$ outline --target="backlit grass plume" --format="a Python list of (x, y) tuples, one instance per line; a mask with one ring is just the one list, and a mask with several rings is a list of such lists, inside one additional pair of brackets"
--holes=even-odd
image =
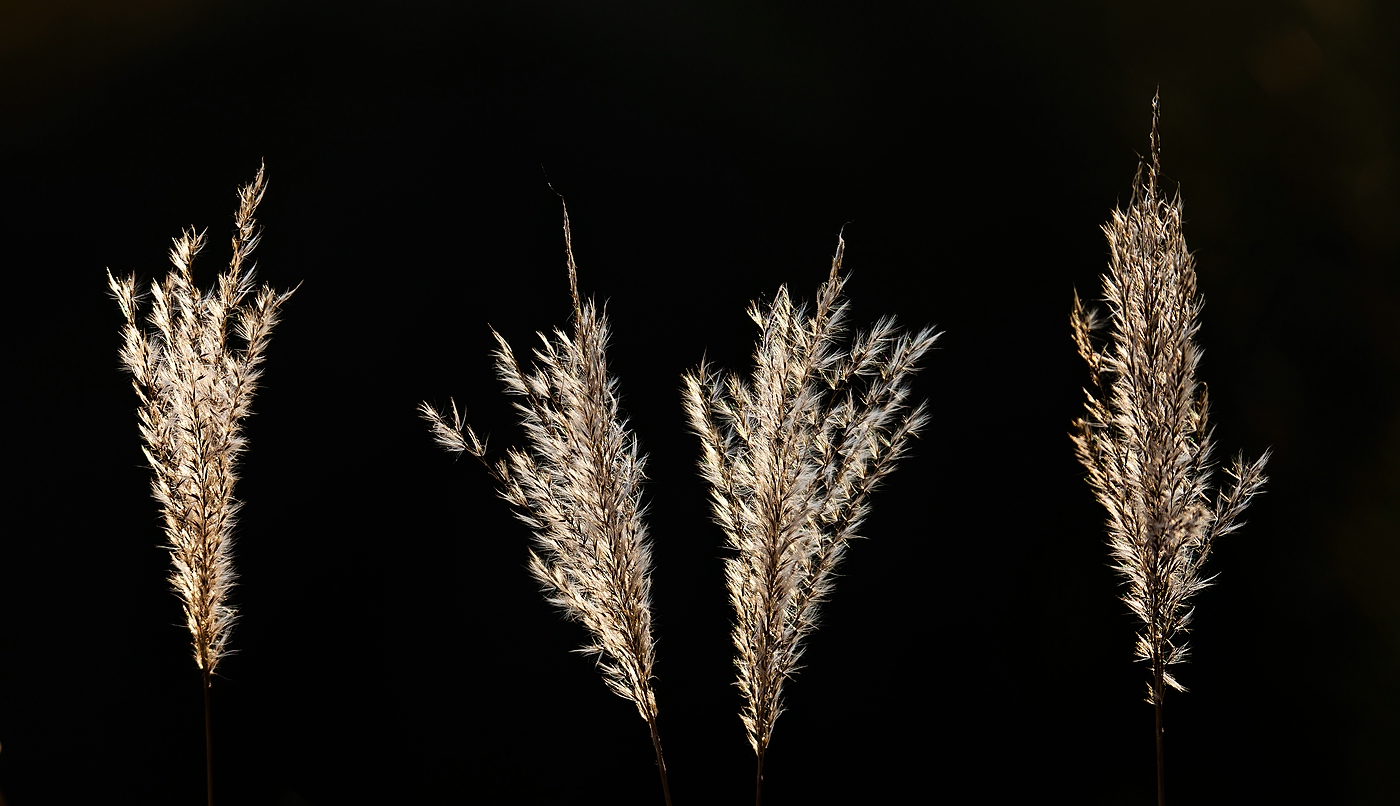
[(838, 240), (837, 252), (813, 310), (793, 304), (784, 286), (770, 305), (752, 304), (748, 313), (761, 330), (751, 380), (715, 372), (706, 364), (684, 376), (684, 402), (691, 425), (702, 441), (701, 473), (711, 486), (713, 511), (735, 555), (725, 561), (729, 597), (737, 615), (732, 636), (737, 649), (738, 685), (744, 699), (740, 716), (757, 757), (756, 800), (761, 803), (763, 763), (775, 722), (783, 709), (782, 686), (798, 667), (804, 638), (817, 627), (818, 606), (832, 591), (834, 569), (869, 511), (868, 494), (890, 472), (927, 419), (924, 403), (908, 411), (909, 379), (938, 335), (927, 328), (912, 336), (899, 333), (892, 317), (879, 320), (870, 331), (856, 334), (848, 347), (841, 344), (847, 305), (841, 294), (845, 279), (840, 273), (845, 241)]
[(1127, 210), (1116, 210), (1103, 229), (1110, 247), (1109, 271), (1103, 278), (1103, 296), (1108, 308), (1106, 345), (1099, 349), (1093, 333), (1104, 325), (1096, 311), (1086, 310), (1076, 292), (1071, 319), (1076, 346), (1090, 367), (1094, 387), (1087, 391), (1087, 414), (1076, 422), (1075, 446), (1094, 492), (1108, 512), (1109, 543), (1115, 566), (1128, 582), (1124, 600), (1141, 622), (1135, 655), (1150, 665), (1148, 700), (1155, 706), (1159, 804), (1163, 804), (1162, 709), (1165, 687), (1185, 691), (1169, 671), (1188, 657), (1186, 634), (1193, 615), (1190, 598), (1212, 582), (1201, 571), (1217, 538), (1241, 527), (1240, 515), (1264, 483), (1268, 451), (1251, 465), (1238, 455), (1228, 472), (1233, 481), (1228, 490), (1212, 494), (1212, 439), (1205, 386), (1194, 377), (1202, 353), (1195, 341), (1203, 302), (1197, 292), (1195, 266), (1182, 235), (1182, 206), (1179, 192), (1168, 201), (1159, 189), (1158, 99), (1154, 97), (1150, 166), (1140, 164)]
[[(650, 595), (651, 552), (640, 499), (645, 459), (619, 410), (616, 380), (607, 374), (606, 351), (610, 331), (606, 318), (591, 299), (580, 299), (566, 207), (564, 231), (573, 316), (572, 336), (558, 329), (533, 352), (538, 366), (530, 373), (521, 368), (508, 342), (496, 332), (498, 372), (521, 417), (529, 447), (509, 450), (505, 460), (489, 466), (500, 487), (500, 492), (535, 535), (528, 566), (552, 603), (586, 628), (593, 642), (581, 650), (596, 656), (605, 682), (611, 690), (633, 703), (650, 728), (666, 804), (671, 802), (657, 725), (658, 710), (652, 685), (655, 656)], [(438, 443), (448, 450), (484, 457), (485, 446), (462, 420), (453, 403), (450, 419), (425, 402), (420, 407)]]
[[(292, 292), (278, 293), (265, 285), (255, 290), (250, 257), (260, 238), (253, 215), (265, 189), (264, 170), (260, 167), (253, 182), (239, 189), (231, 263), (211, 290), (202, 294), (195, 285), (192, 263), (205, 244), (205, 234), (187, 230), (175, 241), (169, 255), (175, 269), (151, 289), (150, 332), (138, 324), (138, 291), (134, 275), (118, 280), (108, 272), (109, 285), (125, 318), (120, 359), (132, 376), (140, 406), (138, 413), (142, 450), (153, 471), (152, 492), (160, 505), (174, 568), (169, 579), (181, 601), (192, 639), (194, 659), (204, 674), (207, 764), (208, 758), (208, 692), (213, 672), (229, 651), (226, 644), (237, 613), (227, 600), (236, 578), (232, 562), (232, 534), (240, 504), (233, 497), (238, 460), (246, 445), (241, 426), (249, 411), (270, 334), (277, 321), (280, 307)], [(230, 325), (243, 347), (229, 344)], [(209, 799), (212, 804), (212, 776), (208, 777)]]

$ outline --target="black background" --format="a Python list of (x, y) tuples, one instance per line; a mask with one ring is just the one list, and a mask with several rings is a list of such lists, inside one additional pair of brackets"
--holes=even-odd
[(489, 322), (519, 348), (569, 317), (559, 205), (545, 178), (569, 200), (582, 290), (606, 301), (615, 336), (609, 357), (649, 463), (662, 732), (676, 804), (741, 803), (752, 797), (752, 757), (737, 716), (719, 529), (712, 524), (680, 408), (679, 375), (702, 358), (747, 368), (755, 331), (743, 308), (783, 284), (811, 299), (844, 225), (855, 323), (887, 313), (946, 331), (915, 385), (935, 419), (875, 504), (789, 694), (768, 758), (765, 803), (1016, 802), (1053, 795), (1088, 804), (1148, 804), (1153, 798), (1152, 712), (1096, 508), (1067, 439), (1087, 374), (1068, 337), (1072, 288), (1094, 296), (1107, 253), (1098, 227), (1127, 195), (1160, 84), (1164, 173), (1181, 185), (1206, 308), (1201, 336), (1222, 455), (1275, 448), (1268, 490), (1211, 562), (1220, 584), (1199, 596), (1194, 658), (1166, 705), (1168, 790), (1175, 802), (1396, 803), (1400, 712), (1400, 176), (1397, 172), (1397, 6), (1365, 0), (1202, 2), (754, 3), (101, 2), (7, 3), (0, 12), (0, 240), (5, 268), (4, 362), (8, 524), (0, 548), (0, 784), (10, 804), (197, 803), (204, 797), (200, 692), (139, 450), (132, 389), (117, 365), (119, 318), (102, 270), (160, 278), (169, 241), (186, 225), (210, 229), (199, 277), (206, 287), (226, 258), (235, 188), (267, 160), (260, 275), (282, 289), (302, 282), (273, 338), (240, 485), (236, 651), (213, 688), (216, 800), (222, 804), (660, 802), (646, 726), (573, 649), (585, 636), (546, 605), (524, 569), (527, 538), (478, 466), (434, 448), (414, 407), (455, 397), (498, 451), (521, 437), (491, 368)]

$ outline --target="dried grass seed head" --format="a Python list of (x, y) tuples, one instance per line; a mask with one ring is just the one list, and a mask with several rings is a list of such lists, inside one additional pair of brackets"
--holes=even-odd
[[(227, 640), (238, 615), (227, 599), (237, 579), (232, 564), (232, 535), (240, 505), (233, 496), (239, 456), (247, 446), (242, 429), (259, 379), (267, 341), (278, 320), (280, 307), (293, 292), (278, 293), (265, 285), (254, 290), (252, 265), (245, 265), (260, 239), (254, 216), (265, 189), (265, 173), (261, 166), (253, 182), (240, 189), (231, 262), (208, 293), (200, 293), (193, 279), (193, 262), (206, 243), (204, 234), (187, 229), (173, 244), (169, 255), (174, 268), (160, 284), (152, 284), (148, 332), (137, 322), (141, 296), (134, 276), (117, 279), (108, 271), (108, 283), (125, 320), (120, 359), (131, 374), (140, 405), (138, 415), (144, 454), (153, 471), (152, 493), (160, 504), (173, 567), (169, 581), (180, 598), (198, 666), (210, 675), (228, 651)], [(228, 324), (231, 315), (242, 349), (228, 342)]]
[[(1185, 245), (1180, 192), (1169, 199), (1161, 195), (1157, 104), (1155, 97), (1150, 164), (1140, 164), (1127, 209), (1115, 210), (1103, 229), (1111, 253), (1102, 288), (1107, 314), (1086, 308), (1076, 293), (1070, 320), (1077, 350), (1090, 367), (1092, 388), (1086, 390), (1086, 414), (1076, 421), (1075, 447), (1097, 499), (1106, 508), (1111, 556), (1126, 582), (1124, 601), (1141, 622), (1135, 653), (1154, 668), (1148, 700), (1159, 703), (1164, 685), (1185, 691), (1168, 669), (1188, 657), (1186, 636), (1194, 613), (1188, 600), (1211, 582), (1201, 571), (1217, 537), (1240, 528), (1239, 516), (1266, 480), (1263, 471), (1269, 452), (1251, 465), (1237, 456), (1228, 472), (1234, 483), (1224, 493), (1214, 494), (1212, 481), (1214, 444), (1206, 388), (1195, 379), (1202, 353), (1196, 342), (1203, 303), (1197, 289), (1194, 258)], [(1106, 329), (1105, 345), (1097, 346), (1097, 334)]]
[(817, 627), (818, 605), (831, 593), (834, 569), (866, 516), (870, 491), (891, 472), (927, 419), (923, 404), (908, 411), (909, 382), (921, 358), (938, 337), (930, 328), (911, 335), (899, 333), (893, 318), (880, 319), (870, 331), (856, 334), (847, 346), (841, 343), (848, 306), (841, 294), (846, 279), (840, 273), (845, 241), (840, 238), (831, 269), (812, 309), (794, 304), (783, 286), (770, 304), (752, 303), (748, 313), (760, 329), (751, 378), (716, 372), (706, 363), (683, 377), (683, 396), (691, 428), (702, 440), (701, 475), (711, 484), (713, 513), (735, 554), (725, 564), (726, 580), (736, 616), (732, 637), (736, 648), (737, 684), (745, 701), (740, 715), (753, 749), (762, 757), (782, 709), (782, 685), (798, 668), (805, 636)]
[[(495, 330), (497, 372), (519, 415), (526, 435), (525, 447), (508, 449), (504, 459), (488, 465), (499, 484), (500, 492), (535, 535), (528, 566), (552, 603), (587, 629), (591, 640), (581, 651), (596, 655), (606, 684), (612, 691), (634, 703), (643, 719), (653, 724), (658, 712), (652, 685), (655, 658), (650, 595), (651, 551), (641, 498), (645, 459), (620, 410), (616, 380), (607, 373), (606, 350), (610, 334), (606, 318), (591, 299), (580, 299), (567, 208), (563, 218), (573, 315), (572, 333), (541, 334), (532, 370), (523, 369), (509, 343)], [(450, 419), (425, 403), (420, 409), (439, 444), (451, 451), (466, 451), (484, 460), (485, 447), (453, 407)]]

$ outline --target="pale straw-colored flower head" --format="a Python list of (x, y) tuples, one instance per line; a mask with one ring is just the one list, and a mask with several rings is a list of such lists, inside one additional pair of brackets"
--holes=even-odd
[[(236, 578), (232, 563), (232, 536), (240, 504), (233, 496), (239, 457), (246, 446), (242, 429), (260, 376), (266, 345), (282, 304), (293, 292), (278, 293), (265, 285), (255, 289), (249, 258), (260, 238), (253, 215), (266, 187), (261, 166), (253, 182), (240, 188), (231, 262), (212, 290), (201, 293), (194, 283), (193, 261), (205, 244), (204, 234), (188, 230), (175, 240), (169, 255), (175, 269), (151, 289), (150, 331), (138, 324), (139, 293), (134, 275), (117, 280), (108, 272), (109, 285), (124, 315), (122, 364), (131, 374), (140, 405), (138, 416), (143, 452), (153, 471), (152, 493), (160, 504), (173, 565), (170, 581), (182, 602), (197, 664), (209, 676), (228, 653), (227, 642), (237, 613), (227, 600)], [(238, 342), (230, 343), (230, 323)]]
[(736, 681), (744, 700), (740, 716), (761, 765), (776, 720), (783, 710), (782, 688), (798, 667), (804, 638), (817, 627), (818, 606), (832, 591), (835, 567), (869, 511), (869, 494), (905, 453), (909, 441), (927, 422), (924, 404), (908, 410), (909, 383), (920, 359), (938, 336), (929, 328), (912, 335), (900, 333), (893, 318), (880, 319), (871, 329), (842, 344), (847, 303), (840, 295), (846, 279), (840, 274), (845, 242), (841, 240), (813, 310), (793, 303), (783, 286), (770, 304), (753, 304), (748, 312), (760, 329), (751, 378), (719, 373), (706, 364), (683, 377), (683, 396), (691, 426), (702, 442), (701, 473), (711, 486), (713, 513), (734, 553), (725, 563), (730, 600), (735, 610)]
[[(1270, 453), (1247, 465), (1239, 455), (1227, 472), (1233, 484), (1219, 495), (1212, 491), (1213, 434), (1209, 426), (1206, 388), (1195, 377), (1202, 352), (1196, 341), (1203, 302), (1196, 288), (1195, 262), (1183, 239), (1181, 194), (1166, 199), (1159, 186), (1158, 102), (1155, 97), (1150, 162), (1139, 166), (1131, 200), (1125, 210), (1115, 210), (1103, 229), (1111, 251), (1108, 271), (1102, 278), (1107, 317), (1084, 307), (1076, 292), (1071, 319), (1076, 346), (1091, 369), (1092, 387), (1086, 391), (1086, 415), (1075, 422), (1074, 445), (1097, 498), (1106, 508), (1110, 551), (1128, 586), (1123, 599), (1141, 623), (1135, 654), (1151, 666), (1148, 701), (1160, 704), (1165, 686), (1184, 690), (1168, 669), (1186, 659), (1189, 648), (1185, 636), (1194, 612), (1188, 600), (1212, 581), (1201, 571), (1217, 538), (1240, 528), (1240, 515), (1267, 479), (1262, 472)], [(1096, 336), (1106, 329), (1101, 347)]]

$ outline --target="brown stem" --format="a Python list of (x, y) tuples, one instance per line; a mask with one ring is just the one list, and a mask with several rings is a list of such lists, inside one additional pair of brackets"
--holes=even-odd
[(756, 783), (756, 806), (761, 806), (762, 798), (762, 783), (763, 777), (762, 773), (764, 758), (764, 749), (759, 749), (757, 756)]
[(209, 693), (210, 689), (210, 673), (206, 667), (203, 674), (206, 753), (206, 782), (208, 806), (213, 806), (212, 767), (212, 747), (210, 699)]
[(647, 719), (655, 752), (666, 806), (672, 806), (667, 776), (667, 772), (661, 747), (655, 717)]
[(1163, 671), (1159, 668), (1156, 675), (1154, 696), (1156, 752), (1157, 768), (1157, 794), (1158, 806), (1165, 806), (1164, 781), (1163, 726)]

